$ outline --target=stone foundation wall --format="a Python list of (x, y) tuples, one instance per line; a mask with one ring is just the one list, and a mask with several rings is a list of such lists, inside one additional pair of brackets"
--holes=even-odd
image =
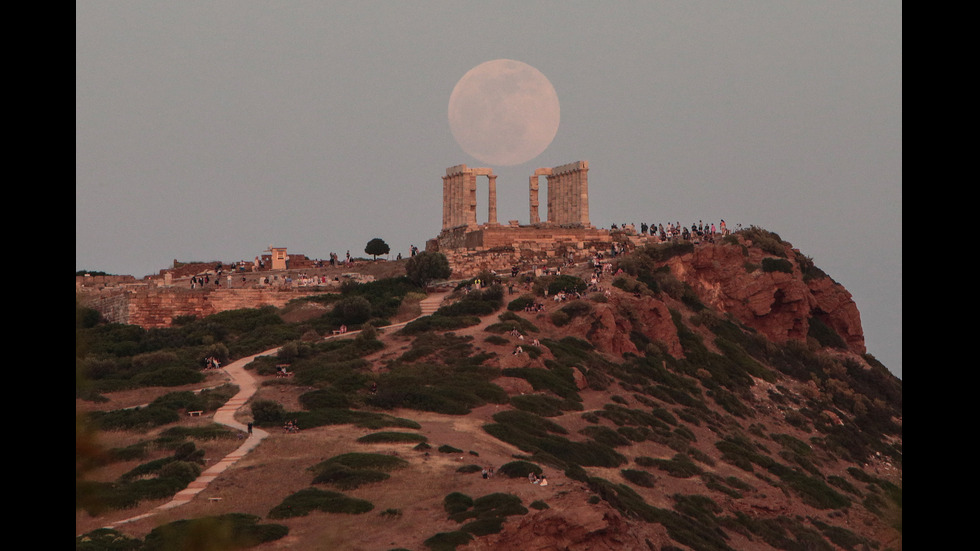
[(515, 265), (524, 270), (563, 263), (571, 253), (577, 262), (591, 257), (597, 252), (609, 252), (614, 241), (620, 241), (624, 238), (607, 230), (581, 227), (565, 227), (543, 224), (532, 226), (483, 226), (473, 231), (467, 231), (466, 226), (445, 230), (435, 239), (427, 241), (427, 250), (441, 252), (447, 256), (455, 278), (471, 277), (484, 270), (507, 272)]
[(79, 301), (86, 306), (96, 309), (110, 322), (138, 325), (144, 328), (170, 327), (177, 316), (189, 316), (202, 317), (224, 311), (247, 308), (259, 308), (265, 306), (281, 307), (294, 299), (313, 294), (323, 294), (323, 289), (260, 289), (189, 289), (174, 287), (161, 288), (128, 289), (120, 288), (110, 289), (97, 293), (86, 293), (79, 296)]

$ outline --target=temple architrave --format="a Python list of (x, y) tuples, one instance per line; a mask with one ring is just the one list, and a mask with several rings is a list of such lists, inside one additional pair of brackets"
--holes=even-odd
[[(448, 256), (455, 275), (466, 277), (482, 270), (507, 270), (516, 265), (526, 268), (530, 265), (541, 266), (558, 263), (576, 255), (580, 261), (597, 251), (608, 251), (614, 239), (609, 231), (592, 227), (589, 217), (588, 190), (588, 161), (578, 161), (551, 168), (538, 168), (529, 176), (529, 224), (521, 225), (518, 220), (510, 220), (505, 226), (497, 221), (496, 176), (490, 168), (471, 168), (464, 164), (447, 168), (443, 181), (443, 218), (441, 232), (437, 238), (428, 240), (426, 250), (442, 252)], [(477, 182), (481, 176), (487, 177), (488, 191), (487, 221), (481, 225), (477, 219)], [(539, 211), (540, 176), (545, 176), (547, 184), (547, 219), (541, 222)]]

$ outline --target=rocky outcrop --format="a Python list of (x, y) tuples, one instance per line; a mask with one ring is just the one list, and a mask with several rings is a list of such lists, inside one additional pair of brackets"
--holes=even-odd
[(469, 551), (494, 551), (502, 549), (522, 549), (540, 551), (619, 551), (626, 549), (649, 549), (638, 530), (632, 529), (627, 520), (603, 502), (598, 504), (580, 504), (556, 507), (530, 514), (508, 521), (501, 533), (479, 538), (459, 549)]
[(593, 309), (590, 313), (574, 318), (567, 327), (568, 333), (588, 340), (598, 350), (620, 356), (625, 353), (643, 355), (630, 335), (640, 333), (647, 339), (661, 343), (671, 355), (682, 356), (683, 353), (677, 332), (666, 304), (654, 298), (647, 296), (635, 297), (614, 292), (607, 303), (593, 303)]
[[(787, 244), (784, 256), (771, 255), (760, 248), (735, 244), (704, 244), (695, 247), (692, 253), (672, 258), (667, 263), (673, 275), (693, 289), (704, 304), (720, 312), (728, 314), (777, 343), (793, 340), (806, 340), (813, 317), (818, 319), (836, 331), (846, 343), (849, 350), (861, 354), (866, 351), (859, 313), (850, 293), (828, 276), (815, 277), (805, 280), (795, 252)], [(788, 271), (762, 269), (767, 259), (780, 262), (792, 268)]]

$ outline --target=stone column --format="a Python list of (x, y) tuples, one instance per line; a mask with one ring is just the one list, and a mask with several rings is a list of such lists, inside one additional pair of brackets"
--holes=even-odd
[(539, 176), (536, 171), (529, 179), (529, 203), (530, 209), (529, 224), (535, 225), (540, 223), (539, 212)]
[(498, 225), (497, 216), (496, 178), (498, 176), (494, 174), (489, 174), (488, 177), (489, 182), (488, 187), (489, 188), (488, 195), (488, 225), (494, 226)]
[(476, 190), (476, 175), (471, 172), (464, 175), (464, 189), (465, 199), (464, 206), (465, 218), (464, 223), (472, 230), (478, 228), (476, 210), (477, 205)]
[(442, 176), (443, 184), (443, 202), (442, 225), (442, 229), (445, 230), (449, 228), (450, 205), (449, 200), (449, 187), (448, 176)]

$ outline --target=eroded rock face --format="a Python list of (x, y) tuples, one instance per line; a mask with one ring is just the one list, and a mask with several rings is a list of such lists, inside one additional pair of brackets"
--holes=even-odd
[(622, 295), (614, 294), (608, 303), (593, 303), (593, 312), (573, 319), (568, 326), (569, 334), (580, 336), (593, 344), (598, 350), (620, 356), (625, 353), (642, 355), (643, 351), (638, 350), (637, 345), (631, 337), (631, 333), (636, 332), (642, 333), (648, 340), (661, 342), (670, 354), (677, 356), (683, 355), (679, 338), (668, 308), (665, 303), (648, 296), (634, 297), (630, 295)]
[(817, 318), (835, 330), (844, 340), (851, 351), (862, 354), (866, 351), (859, 313), (850, 293), (827, 276), (805, 282), (794, 251), (787, 247), (785, 258), (792, 267), (791, 273), (779, 271), (765, 271), (759, 268), (765, 258), (774, 256), (756, 248), (727, 244), (699, 245), (692, 253), (670, 259), (667, 263), (673, 275), (693, 288), (703, 303), (723, 313), (728, 313), (773, 341), (779, 343), (789, 340), (806, 340), (812, 318)]
[(479, 538), (461, 548), (470, 551), (497, 551), (503, 549), (517, 549), (543, 551), (618, 551), (626, 549), (648, 549), (640, 533), (633, 529), (623, 517), (604, 503), (594, 505), (583, 504), (535, 512), (507, 521), (501, 533)]

